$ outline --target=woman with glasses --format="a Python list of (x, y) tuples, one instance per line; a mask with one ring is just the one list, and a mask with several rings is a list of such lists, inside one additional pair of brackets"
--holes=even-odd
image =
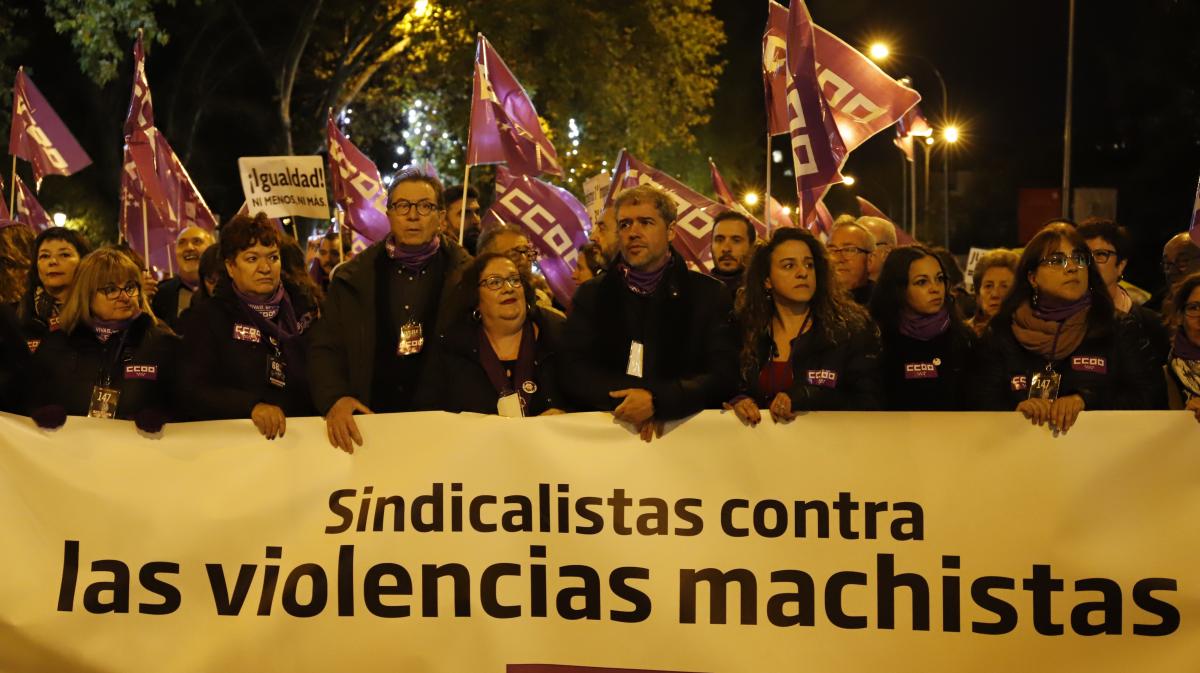
[(1161, 373), (1150, 367), (1150, 345), (1137, 326), (1117, 314), (1084, 239), (1073, 227), (1053, 224), (1040, 231), (1028, 244), (1017, 267), (1016, 285), (989, 326), (975, 358), (980, 376), (974, 387), (978, 408), (989, 410), (1015, 409), (1037, 425), (1049, 425), (1055, 432), (1066, 432), (1076, 421), (1081, 411), (1095, 409), (1149, 409), (1158, 398), (1163, 382)]
[(86, 256), (73, 271), (74, 280), (60, 315), (60, 329), (48, 335), (34, 354), (32, 369), (31, 417), (42, 427), (60, 427), (67, 415), (131, 419), (144, 431), (157, 433), (172, 416), (172, 390), (176, 375), (178, 338), (154, 317), (142, 288), (142, 271), (124, 252), (108, 246)]
[[(287, 417), (316, 415), (309, 394), (304, 334), (315, 315), (314, 299), (283, 276), (282, 250), (285, 238), (263, 213), (253, 217), (237, 215), (222, 227), (218, 249), (226, 274), (219, 280), (212, 298), (195, 305), (185, 333), (184, 385), (179, 393), (191, 417), (198, 420), (249, 418), (266, 439), (284, 436)], [(296, 269), (303, 267), (298, 248)]]
[(86, 239), (76, 231), (62, 227), (51, 227), (41, 232), (34, 241), (26, 292), (21, 301), (18, 313), (31, 352), (35, 351), (45, 336), (59, 329), (60, 317), (81, 259), (90, 252), (91, 248)]
[(507, 256), (493, 252), (482, 254), (465, 270), (460, 288), (462, 310), (438, 338), (417, 397), (417, 407), (423, 409), (478, 413), (517, 417), (563, 413), (563, 402), (555, 381), (556, 356), (564, 321), (557, 315), (541, 310), (533, 301), (534, 294), (528, 276)]
[(914, 245), (894, 249), (885, 261), (877, 280), (870, 306), (871, 315), (880, 329), (882, 340), (881, 376), (886, 410), (957, 410), (965, 408), (969, 365), (974, 336), (960, 318), (944, 262), (936, 253), (922, 246)]
[(1187, 408), (1200, 422), (1200, 272), (1187, 277), (1180, 283), (1170, 299), (1174, 313), (1178, 321), (1167, 366), (1173, 386), (1172, 408)]
[(777, 230), (769, 242), (754, 249), (735, 308), (742, 336), (740, 363), (742, 394), (726, 405), (746, 425), (757, 425), (761, 419), (760, 409), (767, 408), (774, 422), (791, 421), (798, 412), (818, 410), (874, 410), (882, 406), (878, 367), (879, 333), (867, 314), (837, 284), (823, 245), (807, 231), (795, 227)]

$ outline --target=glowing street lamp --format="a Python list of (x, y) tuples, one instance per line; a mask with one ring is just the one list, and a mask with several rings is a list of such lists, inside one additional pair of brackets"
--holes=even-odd
[(743, 197), (743, 202), (748, 206), (753, 206), (757, 205), (759, 201), (759, 197), (757, 193), (753, 192), (747, 192)]
[(843, 175), (843, 184), (848, 187), (852, 187), (856, 183), (856, 179), (850, 175)]
[(417, 0), (414, 4), (412, 11), (417, 18), (423, 18), (429, 14), (429, 0)]
[(868, 47), (868, 54), (873, 61), (880, 62), (886, 60), (890, 54), (890, 49), (886, 43), (876, 41)]
[(951, 143), (957, 142), (959, 138), (959, 129), (955, 126), (948, 126), (943, 131), (943, 137), (946, 142)]
[(60, 227), (64, 227), (68, 219), (66, 214), (62, 212), (56, 212), (52, 215), (55, 226)]

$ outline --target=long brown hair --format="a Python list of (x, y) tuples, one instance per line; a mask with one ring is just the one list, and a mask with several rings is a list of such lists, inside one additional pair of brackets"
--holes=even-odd
[(866, 312), (851, 299), (836, 281), (824, 245), (807, 230), (796, 228), (783, 228), (776, 231), (770, 240), (755, 247), (746, 271), (743, 287), (738, 294), (735, 311), (742, 333), (742, 346), (739, 358), (743, 376), (750, 380), (757, 376), (762, 364), (759, 360), (758, 345), (769, 332), (776, 311), (773, 297), (765, 287), (770, 274), (773, 251), (785, 242), (794, 241), (807, 245), (813, 257), (816, 286), (809, 306), (815, 327), (831, 342), (843, 341), (849, 334), (865, 327), (869, 321)]

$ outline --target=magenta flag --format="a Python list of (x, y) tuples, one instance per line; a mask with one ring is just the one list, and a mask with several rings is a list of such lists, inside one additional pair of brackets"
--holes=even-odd
[(842, 182), (840, 169), (848, 152), (832, 114), (822, 94), (817, 68), (814, 28), (804, 0), (793, 0), (788, 13), (787, 52), (787, 106), (792, 156), (798, 194)]
[(813, 218), (811, 218), (809, 228), (811, 232), (819, 236), (823, 236), (828, 237), (832, 229), (834, 222), (834, 218), (823, 201), (818, 201), (815, 205)]
[(16, 193), (14, 219), (28, 226), (34, 231), (39, 233), (54, 225), (53, 221), (35, 197), (33, 193), (19, 176), (15, 176), (14, 186)]
[[(168, 200), (156, 168), (155, 128), (151, 96), (145, 73), (144, 52), (140, 30), (134, 46), (134, 73), (130, 104), (124, 127), (126, 168), (132, 162), (136, 167), (135, 175), (141, 182), (138, 189), (156, 211), (165, 208)], [(159, 212), (161, 217), (171, 220), (175, 218), (174, 212)], [(121, 185), (124, 192), (124, 177)]]
[(893, 142), (905, 155), (909, 162), (915, 162), (915, 138), (924, 138), (932, 135), (933, 130), (921, 112), (920, 106), (916, 105), (896, 123), (896, 137)]
[(612, 182), (605, 203), (610, 207), (619, 191), (643, 184), (649, 184), (668, 193), (676, 203), (677, 211), (675, 226), (676, 230), (673, 247), (689, 264), (704, 272), (712, 271), (712, 264), (710, 243), (714, 218), (728, 208), (702, 195), (670, 176), (638, 160), (623, 149), (615, 166)]
[(1195, 245), (1200, 246), (1200, 183), (1198, 185), (1194, 203), (1193, 213), (1189, 230), (1191, 239)]
[(334, 201), (344, 213), (342, 221), (348, 228), (371, 243), (383, 240), (390, 231), (390, 224), (386, 213), (387, 205), (387, 191), (376, 165), (352, 143), (338, 128), (331, 115), (327, 120), (327, 142), (329, 151), (330, 173)]
[(880, 209), (864, 198), (860, 196), (856, 196), (861, 216), (867, 216), (878, 217), (892, 223), (895, 228), (897, 239), (897, 244), (903, 246), (910, 245), (916, 242), (904, 229), (895, 225), (894, 221)]
[(17, 72), (13, 93), (13, 109), (8, 152), (31, 163), (35, 178), (38, 183), (48, 174), (71, 175), (90, 165), (92, 161), (56, 113), (21, 67)]
[(789, 130), (787, 103), (787, 51), (788, 9), (774, 0), (768, 0), (769, 13), (762, 43), (762, 65), (769, 135), (773, 136), (787, 134)]
[(5, 198), (6, 191), (4, 187), (4, 183), (2, 177), (0, 177), (0, 221), (14, 221), (8, 207), (8, 199)]
[(536, 110), (519, 81), (515, 78), (484, 36), (479, 33), (477, 41), (467, 158), (468, 165), (505, 163), (513, 174), (537, 177), (543, 174), (562, 176), (563, 172), (553, 146), (542, 131)]
[(135, 130), (140, 129), (144, 130), (154, 126), (154, 116), (150, 91), (145, 71), (144, 52), (140, 29), (134, 47), (134, 73), (131, 100), (124, 127), (124, 135), (128, 137), (133, 135)]
[[(736, 200), (730, 191), (712, 159), (710, 158), (709, 163), (714, 192), (717, 196), (719, 203), (744, 215), (755, 228), (758, 236), (766, 238), (767, 228), (762, 222), (748, 213)], [(775, 215), (782, 215), (781, 208), (772, 197), (771, 201), (773, 205), (772, 218), (776, 220), (776, 226), (780, 226)], [(783, 220), (787, 221), (786, 215)]]
[(496, 199), (486, 214), (481, 226), (485, 230), (498, 222), (514, 224), (521, 228), (539, 252), (540, 258), (537, 264), (557, 300), (564, 306), (569, 306), (576, 287), (571, 275), (578, 258), (579, 248), (588, 241), (587, 231), (592, 225), (586, 209), (569, 191), (532, 177), (515, 174), (503, 167), (498, 167), (496, 183)]
[(817, 63), (816, 70), (823, 97), (831, 110), (847, 153), (855, 149), (872, 136), (897, 122), (922, 99), (916, 91), (901, 84), (882, 70), (866, 56), (823, 28), (814, 25), (815, 48)]

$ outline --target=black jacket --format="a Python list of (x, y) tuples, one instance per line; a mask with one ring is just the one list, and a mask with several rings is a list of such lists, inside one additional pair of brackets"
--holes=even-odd
[[(430, 354), (416, 399), (416, 409), (440, 411), (497, 414), (498, 395), (479, 359), (479, 324), (471, 318), (456, 320), (449, 329), (440, 334)], [(566, 409), (556, 378), (557, 355), (561, 345), (564, 319), (550, 312), (537, 310), (530, 315), (537, 329), (537, 340), (534, 355), (534, 374), (536, 390), (532, 395), (525, 413), (529, 416), (536, 416), (551, 408)]]
[(923, 341), (892, 331), (884, 334), (881, 364), (885, 409), (899, 411), (945, 411), (966, 409), (972, 347), (975, 340), (964, 325), (958, 328), (952, 325), (946, 332), (928, 341)]
[[(791, 357), (793, 384), (787, 392), (795, 411), (874, 410), (881, 408), (883, 401), (880, 385), (879, 360), (880, 345), (878, 331), (873, 322), (868, 320), (861, 328), (841, 334), (832, 340), (826, 336), (819, 323), (815, 322), (808, 332), (799, 335), (793, 340)], [(752, 397), (759, 406), (765, 408), (772, 402), (759, 386), (759, 373), (755, 372), (752, 380), (742, 380), (743, 393)], [(758, 363), (769, 362), (773, 346), (772, 336), (764, 333), (756, 347)]]
[(132, 419), (144, 410), (153, 409), (169, 419), (174, 419), (173, 391), (178, 377), (179, 338), (163, 325), (154, 323), (150, 316), (143, 314), (131, 324), (124, 341), (123, 355), (117, 354), (122, 342), (120, 334), (101, 342), (90, 327), (80, 324), (70, 334), (60, 331), (52, 332), (43, 340), (33, 357), (31, 394), (28, 406), (30, 410), (52, 405), (62, 406), (68, 415), (87, 416), (95, 387), (104, 384), (107, 377), (109, 387), (120, 390), (116, 418)]
[[(190, 307), (181, 315), (178, 310), (180, 293), (184, 286), (180, 278), (176, 276), (160, 282), (150, 308), (159, 320), (167, 324), (174, 331), (179, 334), (183, 334), (183, 319)], [(192, 298), (193, 303), (198, 296), (198, 292)]]
[(315, 318), (315, 308), (307, 303), (296, 288), (285, 282), (285, 289), (291, 300), (301, 332), (299, 347), (283, 352), (285, 361), (285, 386), (280, 388), (270, 383), (269, 374), (273, 349), (266, 334), (256, 327), (244, 304), (234, 293), (228, 280), (223, 280), (213, 296), (188, 310), (183, 345), (186, 356), (182, 364), (182, 376), (179, 397), (184, 403), (183, 409), (192, 420), (249, 418), (255, 405), (263, 403), (279, 406), (288, 417), (314, 415), (304, 359), (306, 352), (304, 330)]
[[(717, 408), (731, 397), (737, 386), (736, 344), (728, 295), (722, 284), (709, 276), (688, 270), (684, 260), (672, 251), (673, 261), (655, 292), (645, 297), (629, 291), (618, 268), (583, 284), (574, 296), (572, 312), (567, 320), (559, 380), (571, 404), (579, 409), (611, 411), (622, 401), (609, 396), (610, 391), (632, 388), (648, 389), (654, 397), (655, 417), (660, 420), (678, 419), (708, 408)], [(633, 340), (644, 344), (643, 378), (626, 374)]]
[(0, 305), (0, 411), (19, 412), (26, 410), (25, 399), (30, 381), (29, 377), (30, 357), (26, 339), (20, 328), (14, 311), (9, 305)]
[[(386, 255), (385, 246), (381, 240), (338, 268), (330, 284), (323, 304), (321, 317), (313, 326), (309, 344), (309, 375), (312, 398), (318, 413), (324, 415), (340, 397), (350, 396), (370, 407), (376, 352), (377, 324), (377, 276), (381, 256)], [(445, 255), (440, 304), (446, 306), (471, 258), (454, 240), (442, 235), (440, 255)], [(441, 310), (438, 321), (444, 320), (451, 312)]]
[[(1136, 410), (1153, 408), (1162, 397), (1165, 381), (1162, 370), (1151, 368), (1151, 346), (1141, 330), (1126, 316), (1107, 325), (1091, 328), (1076, 351), (1054, 363), (1054, 370), (1061, 376), (1059, 397), (1077, 394), (1083, 398), (1086, 410)], [(1009, 319), (1001, 323), (992, 321), (975, 351), (975, 374), (972, 384), (973, 407), (980, 410), (1013, 410), (1022, 401), (1028, 398), (1030, 381), (1033, 375), (1044, 370), (1047, 363), (1042, 356), (1026, 349), (1015, 339)]]

